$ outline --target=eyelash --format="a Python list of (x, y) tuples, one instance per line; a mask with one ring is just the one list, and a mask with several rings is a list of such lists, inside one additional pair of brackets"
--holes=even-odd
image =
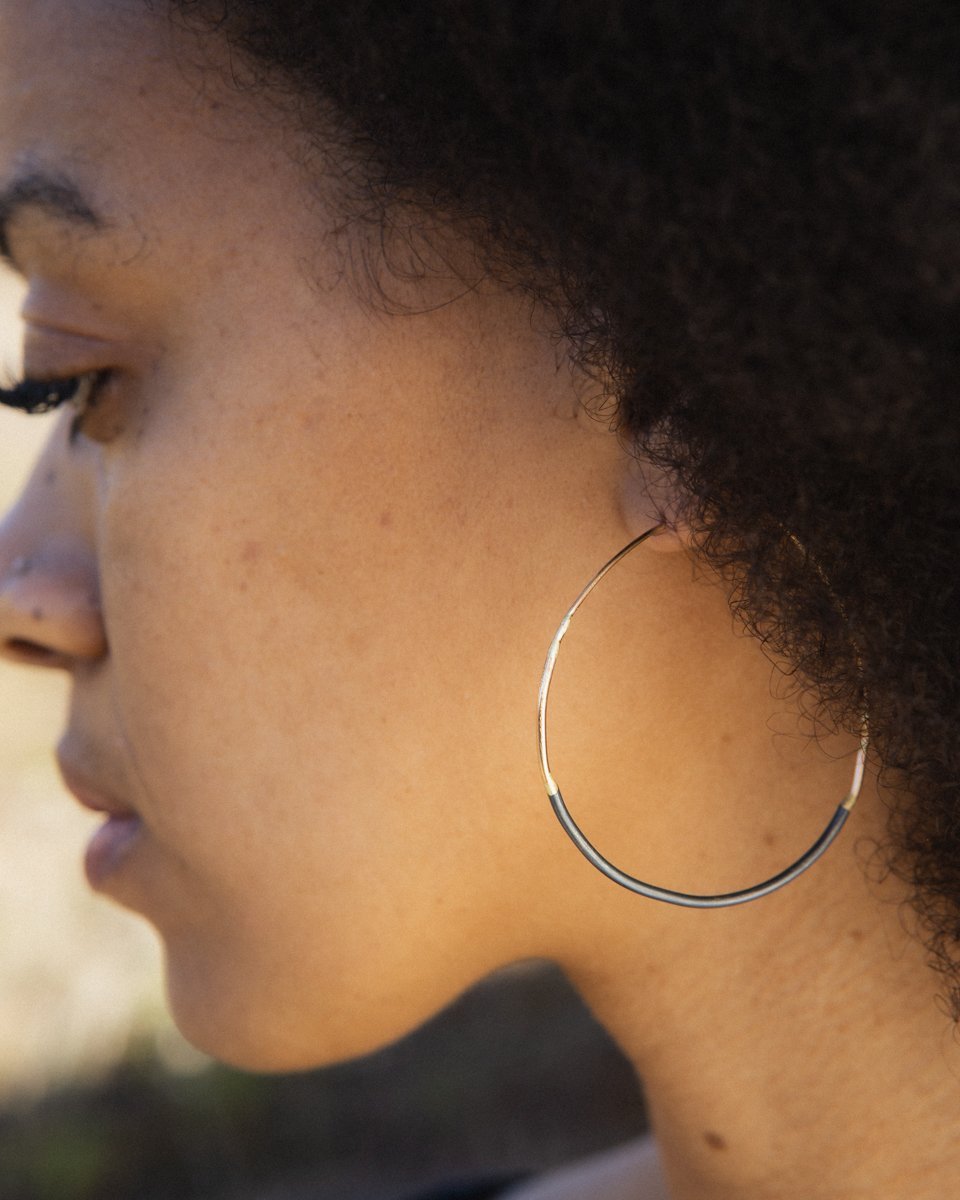
[(76, 408), (77, 413), (71, 425), (70, 434), (71, 440), (80, 432), (83, 420), (96, 405), (99, 393), (109, 377), (110, 370), (97, 370), (58, 379), (39, 380), (27, 378), (9, 388), (0, 388), (0, 404), (32, 414), (47, 413), (67, 403)]

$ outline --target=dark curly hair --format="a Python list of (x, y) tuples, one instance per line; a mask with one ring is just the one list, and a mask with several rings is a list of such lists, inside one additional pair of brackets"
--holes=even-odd
[(747, 627), (816, 687), (824, 717), (856, 731), (867, 692), (874, 749), (892, 801), (887, 861), (910, 883), (936, 964), (956, 982), (960, 921), (960, 612), (954, 598), (960, 551), (960, 321), (960, 70), (960, 21), (946, 0), (725, 0), (709, 6), (653, 0), (171, 0), (179, 18), (221, 28), (255, 83), (271, 84), (316, 113), (318, 98), (335, 116), (326, 123), (361, 168), (364, 210), (386, 219), (401, 203), (467, 223), (492, 270), (549, 303), (582, 364), (605, 381), (622, 435), (673, 477), (703, 558), (723, 572)]

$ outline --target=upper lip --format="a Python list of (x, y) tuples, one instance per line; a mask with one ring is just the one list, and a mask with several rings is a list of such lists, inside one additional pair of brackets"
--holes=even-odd
[(67, 788), (79, 802), (86, 808), (112, 816), (124, 817), (134, 815), (134, 810), (116, 797), (115, 793), (93, 781), (74, 763), (70, 762), (58, 749), (57, 762), (62, 778)]

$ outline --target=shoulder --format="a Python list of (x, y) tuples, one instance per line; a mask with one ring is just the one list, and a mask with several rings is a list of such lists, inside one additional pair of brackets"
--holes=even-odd
[(653, 1138), (645, 1137), (566, 1166), (504, 1192), (501, 1200), (669, 1200)]

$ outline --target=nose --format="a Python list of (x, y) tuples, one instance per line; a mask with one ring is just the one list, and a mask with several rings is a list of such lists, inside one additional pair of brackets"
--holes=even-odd
[(9, 660), (36, 665), (71, 667), (81, 660), (97, 659), (105, 653), (106, 645), (99, 603), (91, 573), (85, 568), (77, 548), (51, 542), (39, 548), (31, 555), (17, 555), (8, 562), (0, 583), (0, 653)]
[(78, 504), (57, 485), (58, 470), (44, 454), (19, 500), (0, 524), (0, 655), (14, 662), (71, 669), (84, 662), (96, 660), (107, 652), (94, 552), (78, 530)]

